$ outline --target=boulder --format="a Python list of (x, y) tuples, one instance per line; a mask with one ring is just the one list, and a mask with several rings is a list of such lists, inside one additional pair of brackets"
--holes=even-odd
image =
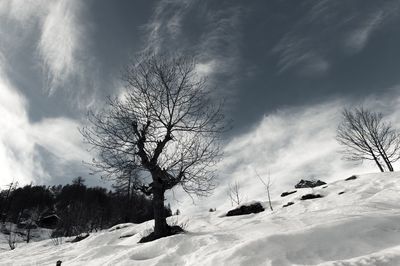
[(53, 214), (42, 217), (39, 221), (38, 224), (40, 227), (53, 229), (56, 228), (57, 225), (60, 220), (60, 219), (56, 214)]
[(258, 202), (248, 205), (243, 205), (235, 209), (228, 211), (228, 214), (227, 212), (226, 216), (230, 216), (245, 215), (253, 213), (257, 213), (261, 212), (265, 210), (263, 206)]
[(323, 196), (319, 194), (305, 194), (307, 195), (303, 195), (301, 198), (301, 200), (306, 200), (318, 198), (322, 198)]
[(295, 188), (311, 188), (324, 185), (326, 184), (326, 182), (319, 180), (305, 180), (301, 179), (295, 186)]

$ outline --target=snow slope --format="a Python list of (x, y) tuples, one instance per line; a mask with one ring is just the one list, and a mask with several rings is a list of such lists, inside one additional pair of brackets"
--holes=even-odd
[[(77, 243), (67, 243), (68, 239), (64, 239), (62, 244), (56, 245), (49, 240), (28, 244), (22, 244), (12, 251), (4, 251), (0, 253), (0, 265), (55, 265), (57, 260), (62, 260), (64, 265), (228, 265), (272, 265), (276, 266), (291, 265), (400, 265), (400, 173), (384, 173), (378, 174), (363, 175), (354, 180), (348, 181), (341, 180), (328, 184), (326, 188), (315, 188), (312, 192), (321, 194), (323, 198), (301, 201), (300, 197), (313, 189), (298, 189), (296, 193), (283, 198), (275, 198), (273, 204), (275, 208), (273, 212), (267, 210), (261, 213), (241, 216), (224, 217), (226, 210), (209, 213), (201, 213), (190, 218), (182, 215), (169, 218), (171, 222), (187, 222), (187, 233), (164, 238), (150, 243), (138, 244), (138, 240), (151, 228), (152, 222), (140, 224), (122, 224), (102, 232), (91, 234), (88, 238)], [(281, 208), (289, 201), (295, 202), (292, 206)]]

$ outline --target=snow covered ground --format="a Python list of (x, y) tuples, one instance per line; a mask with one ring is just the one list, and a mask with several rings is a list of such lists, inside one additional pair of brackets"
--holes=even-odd
[[(152, 221), (141, 224), (122, 224), (102, 232), (91, 234), (88, 238), (77, 243), (70, 243), (68, 239), (63, 239), (62, 244), (56, 245), (51, 239), (28, 244), (19, 244), (14, 251), (0, 251), (0, 265), (55, 265), (57, 260), (63, 261), (63, 265), (218, 265), (272, 265), (276, 266), (291, 265), (400, 265), (400, 173), (384, 173), (378, 174), (363, 175), (354, 180), (347, 181), (341, 180), (313, 189), (297, 189), (297, 192), (286, 197), (273, 198), (274, 212), (267, 210), (261, 213), (241, 216), (225, 217), (226, 210), (217, 210), (217, 212), (205, 212), (189, 217), (182, 215), (171, 217), (170, 222), (187, 224), (187, 233), (164, 238), (150, 243), (138, 244), (138, 240), (152, 227)], [(301, 201), (301, 196), (311, 192), (322, 194), (323, 198)], [(284, 208), (281, 207), (290, 201), (295, 203), (291, 206)]]

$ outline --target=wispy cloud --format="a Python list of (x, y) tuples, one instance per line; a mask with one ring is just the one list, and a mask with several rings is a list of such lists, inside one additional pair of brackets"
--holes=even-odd
[(312, 45), (312, 40), (305, 38), (301, 39), (293, 36), (288, 35), (280, 41), (280, 43), (274, 48), (273, 53), (280, 53), (280, 58), (278, 64), (279, 70), (279, 74), (285, 71), (295, 67), (300, 66), (298, 72), (299, 73), (306, 76), (309, 75), (320, 75), (324, 73), (330, 69), (330, 64), (322, 54), (320, 51), (311, 49)]
[(399, 10), (399, 3), (388, 2), (387, 4), (382, 6), (380, 9), (374, 10), (368, 13), (363, 17), (358, 18), (354, 18), (354, 28), (350, 29), (347, 34), (344, 40), (344, 44), (347, 49), (351, 52), (355, 53), (359, 52), (364, 49), (374, 32), (378, 30), (389, 20), (394, 16), (397, 16), (396, 11)]
[(74, 96), (74, 102), (80, 103), (84, 99), (75, 96), (81, 96), (94, 87), (86, 86), (74, 86), (78, 82), (87, 84), (92, 75), (88, 75), (87, 69), (93, 66), (92, 62), (93, 60), (87, 50), (88, 40), (84, 37), (88, 35), (87, 28), (87, 24), (83, 19), (85, 8), (84, 2), (77, 0), (57, 0), (51, 1), (39, 0), (35, 1), (31, 0), (26, 1), (22, 0), (0, 1), (0, 23), (8, 26), (0, 28), (0, 51), (18, 58), (17, 53), (21, 53), (22, 48), (26, 54), (28, 48), (34, 47), (31, 58), (36, 58), (36, 64), (31, 67), (36, 68), (42, 77), (42, 87), (46, 93), (50, 95), (61, 89), (69, 95)]
[(271, 52), (278, 55), (278, 70), (280, 73), (291, 70), (303, 75), (318, 76), (329, 71), (338, 53), (342, 52), (349, 54), (357, 53), (363, 50), (367, 45), (373, 34), (392, 18), (398, 16), (398, 11), (400, 4), (398, 1), (387, 1), (377, 6), (365, 5), (362, 3), (355, 8), (351, 3), (344, 1), (325, 0), (321, 1), (309, 1), (304, 4), (309, 11), (296, 22), (290, 31), (284, 35)]
[[(168, 51), (189, 52), (197, 56), (199, 63), (198, 69), (209, 76), (231, 73), (235, 68), (239, 56), (238, 45), (238, 41), (240, 34), (240, 19), (243, 12), (242, 8), (232, 6), (216, 10), (208, 10), (206, 2), (192, 0), (162, 0), (156, 4), (151, 20), (144, 27), (147, 34), (147, 41), (143, 50), (147, 52), (155, 53)], [(190, 19), (189, 14), (193, 15), (193, 11), (197, 11), (201, 23), (197, 29), (199, 37), (188, 38), (191, 34), (184, 27), (185, 22)]]
[(147, 35), (147, 41), (144, 48), (144, 52), (153, 53), (157, 53), (161, 50), (163, 45), (170, 40), (176, 40), (179, 36), (181, 32), (182, 24), (182, 20), (185, 15), (189, 9), (190, 5), (195, 1), (189, 0), (161, 0), (155, 5), (152, 17), (148, 23), (143, 27)]
[(215, 72), (226, 73), (230, 73), (234, 71), (234, 69), (238, 67), (239, 54), (240, 30), (241, 19), (245, 11), (240, 7), (231, 7), (226, 9), (210, 12), (206, 15), (205, 20), (206, 29), (201, 36), (199, 45), (195, 48), (199, 50), (200, 58), (206, 62), (214, 62), (212, 63), (218, 67), (213, 68)]
[(42, 22), (41, 29), (41, 36), (38, 46), (38, 50), (42, 60), (45, 73), (47, 73), (48, 87), (49, 92), (52, 93), (56, 87), (62, 84), (73, 75), (80, 73), (81, 62), (79, 57), (82, 53), (81, 49), (84, 44), (83, 40), (84, 32), (83, 24), (79, 19), (79, 13), (82, 9), (82, 2), (74, 0), (61, 0), (53, 3), (49, 8), (49, 12)]

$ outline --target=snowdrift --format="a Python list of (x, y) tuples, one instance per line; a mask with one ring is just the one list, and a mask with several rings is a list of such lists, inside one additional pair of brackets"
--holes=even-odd
[[(122, 224), (101, 232), (91, 234), (88, 238), (76, 243), (69, 243), (70, 239), (64, 238), (61, 244), (56, 245), (51, 239), (29, 244), (19, 244), (14, 251), (0, 251), (0, 265), (55, 265), (57, 260), (61, 260), (64, 265), (249, 265), (272, 265), (276, 266), (293, 265), (400, 265), (400, 173), (383, 173), (359, 176), (355, 179), (346, 181), (344, 179), (315, 188), (301, 188), (295, 193), (282, 197), (273, 198), (274, 212), (270, 211), (265, 203), (265, 211), (257, 214), (227, 217), (225, 215), (228, 210), (214, 212), (200, 213), (191, 217), (180, 215), (169, 218), (170, 223), (187, 223), (186, 233), (173, 236), (142, 244), (136, 243), (152, 228), (152, 221), (137, 225), (133, 224)], [(300, 200), (303, 195), (312, 193), (321, 194), (322, 198)], [(289, 201), (295, 204), (283, 208)]]

